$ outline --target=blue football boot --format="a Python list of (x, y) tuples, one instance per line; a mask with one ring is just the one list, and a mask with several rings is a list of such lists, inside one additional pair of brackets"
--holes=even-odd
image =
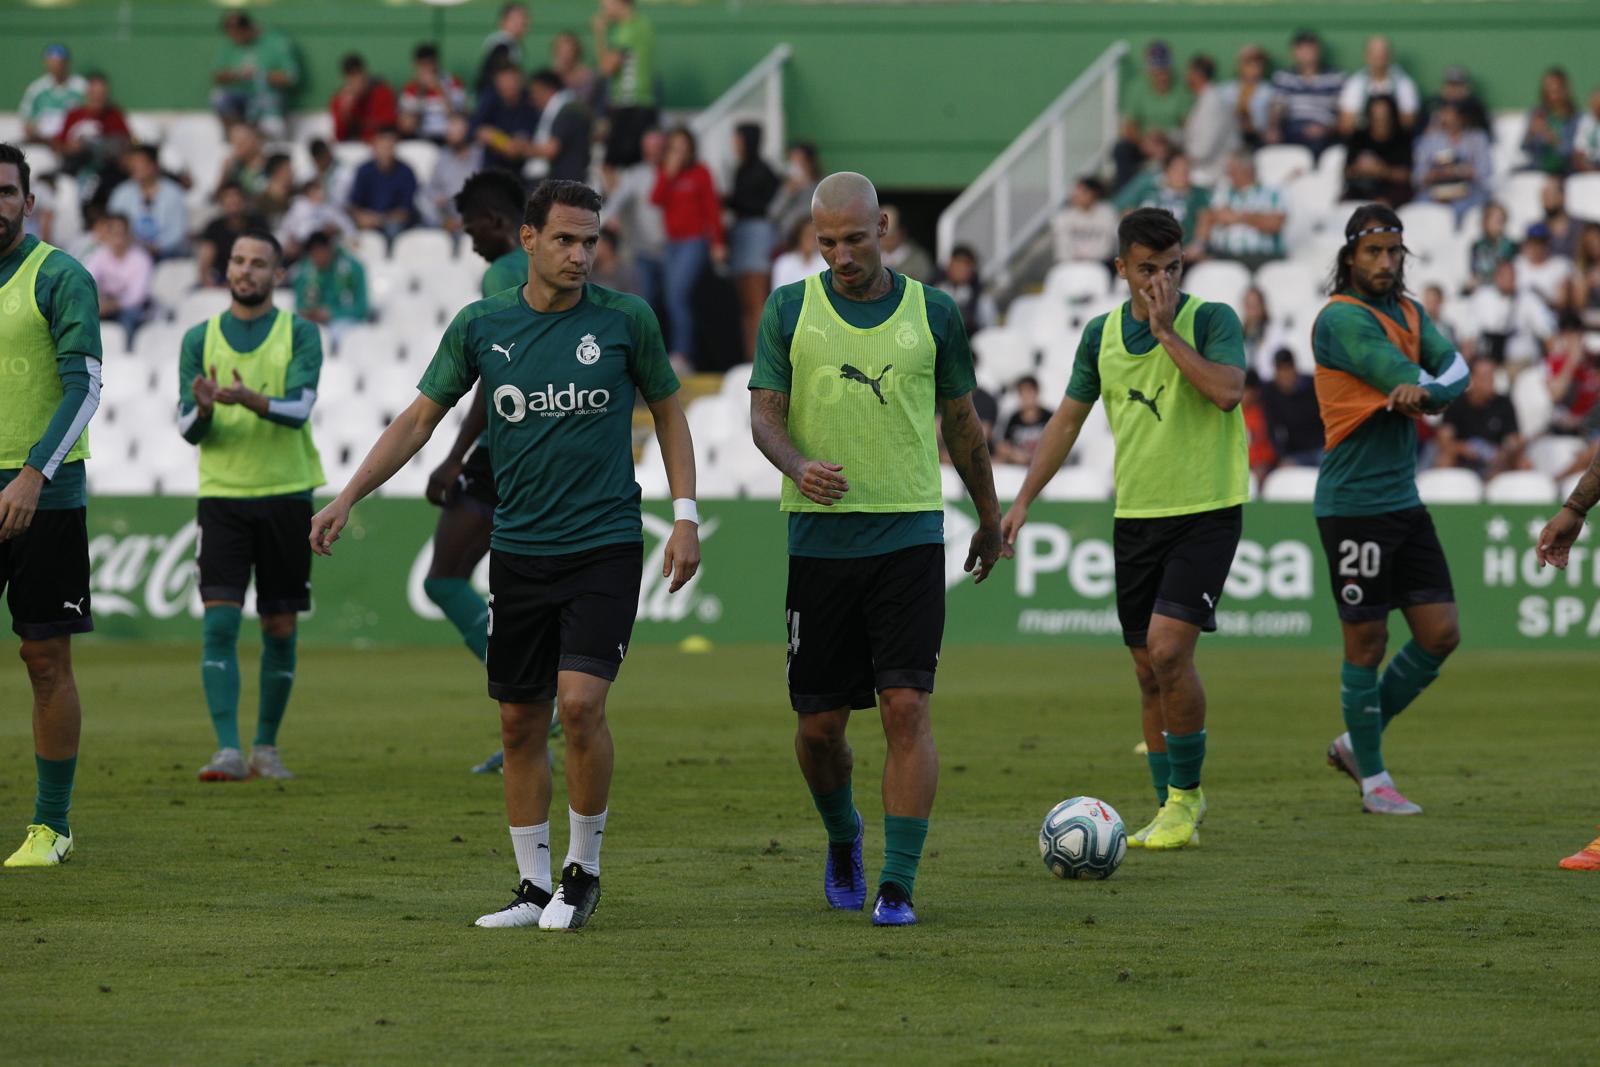
[(863, 822), (858, 812), (855, 812), (859, 830), (851, 843), (829, 843), (824, 878), (825, 896), (830, 906), (835, 909), (860, 911), (864, 908), (866, 893), (862, 854), (863, 850)]
[(872, 921), (874, 926), (903, 926), (916, 924), (918, 920), (913, 908), (912, 901), (899, 884), (891, 881), (882, 883), (879, 887), (872, 915)]

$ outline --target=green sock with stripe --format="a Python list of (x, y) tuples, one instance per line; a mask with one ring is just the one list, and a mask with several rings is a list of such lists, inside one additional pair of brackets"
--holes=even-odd
[(205, 608), (203, 624), (202, 675), (203, 690), (219, 747), (239, 749), (238, 709), (240, 684), (237, 647), (242, 611), (239, 605), (212, 605)]
[(488, 616), (487, 604), (466, 578), (427, 578), (423, 584), (424, 592), (458, 630), (468, 647), (481, 662), (486, 660)]
[(927, 819), (885, 815), (885, 859), (878, 885), (890, 882), (898, 884), (905, 892), (907, 898), (912, 899), (920, 860), (929, 824)]
[(1166, 751), (1157, 752), (1152, 750), (1147, 752), (1146, 756), (1153, 784), (1158, 800), (1158, 804), (1163, 804), (1167, 801), (1171, 769), (1169, 755)]
[(1383, 725), (1378, 677), (1376, 669), (1358, 666), (1345, 662), (1341, 670), (1341, 706), (1344, 720), (1361, 775), (1365, 779), (1380, 774), (1385, 770), (1381, 753), (1381, 738)]
[(284, 716), (293, 685), (297, 657), (296, 653), (297, 631), (291, 631), (286, 637), (264, 634), (259, 679), (260, 693), (258, 723), (254, 744), (259, 745), (275, 746), (278, 731)]
[(848, 781), (842, 788), (826, 793), (812, 792), (812, 798), (825, 826), (830, 843), (852, 843), (861, 828), (854, 808), (852, 784)]
[(68, 816), (70, 810), (77, 756), (59, 760), (49, 760), (36, 754), (36, 801), (33, 823), (47, 826), (58, 833), (70, 836)]
[(1390, 722), (1410, 705), (1439, 675), (1444, 659), (1427, 652), (1412, 639), (1397, 653), (1383, 672), (1379, 683), (1382, 729), (1386, 729)]

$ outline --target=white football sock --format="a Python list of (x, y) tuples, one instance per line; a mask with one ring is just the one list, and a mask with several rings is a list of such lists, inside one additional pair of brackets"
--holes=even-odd
[(1362, 778), (1361, 785), (1363, 796), (1366, 796), (1378, 788), (1386, 786), (1393, 788), (1394, 784), (1389, 772), (1385, 771), (1378, 774)]
[(549, 840), (550, 836), (549, 821), (533, 826), (509, 827), (520, 878), (531, 882), (536, 886), (547, 891), (552, 889)]
[(588, 873), (595, 876), (600, 874), (599, 854), (608, 810), (593, 816), (584, 816), (569, 808), (569, 824), (570, 828), (569, 849), (563, 866), (576, 863)]

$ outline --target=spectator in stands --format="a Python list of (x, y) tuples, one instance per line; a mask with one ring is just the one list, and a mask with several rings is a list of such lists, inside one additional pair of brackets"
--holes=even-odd
[(1506, 236), (1508, 217), (1504, 206), (1496, 202), (1485, 204), (1481, 218), (1481, 236), (1470, 245), (1469, 278), (1467, 284), (1468, 290), (1493, 282), (1496, 269), (1502, 263), (1510, 263), (1517, 255), (1517, 245)]
[(1239, 261), (1253, 270), (1264, 262), (1284, 256), (1283, 229), (1287, 218), (1283, 195), (1277, 187), (1262, 185), (1258, 179), (1253, 156), (1248, 150), (1240, 150), (1228, 159), (1226, 182), (1213, 191), (1206, 208), (1202, 211), (1196, 237), (1208, 255)]
[(1579, 172), (1600, 171), (1600, 87), (1591, 92), (1588, 102), (1588, 108), (1579, 119), (1575, 127), (1572, 161), (1572, 170)]
[(1575, 256), (1567, 306), (1580, 317), (1585, 327), (1600, 332), (1600, 223), (1589, 222), (1582, 225)]
[(252, 206), (257, 214), (266, 221), (270, 229), (276, 229), (281, 223), (297, 192), (291, 160), (287, 154), (279, 153), (269, 157), (266, 168), (266, 181), (261, 194), (254, 198)]
[(249, 197), (254, 198), (263, 192), (266, 184), (268, 156), (262, 136), (254, 126), (241, 122), (233, 125), (228, 131), (229, 153), (223, 158), (218, 184), (237, 183)]
[(1188, 93), (1178, 86), (1173, 72), (1171, 50), (1164, 41), (1152, 41), (1147, 45), (1144, 56), (1144, 77), (1130, 80), (1124, 88), (1120, 136), (1113, 148), (1116, 184), (1119, 188), (1132, 180), (1146, 160), (1143, 144), (1144, 134), (1158, 130), (1172, 143), (1180, 142), (1191, 101)]
[(46, 243), (53, 243), (54, 229), (56, 217), (54, 188), (56, 177), (52, 175), (42, 175), (35, 173), (30, 177), (30, 190), (34, 197), (34, 210), (24, 216), (23, 223), (25, 235), (33, 236)]
[(329, 102), (335, 140), (341, 142), (371, 142), (381, 128), (397, 126), (399, 118), (398, 103), (394, 90), (384, 81), (371, 76), (364, 57), (352, 51), (341, 59), (342, 83)]
[(466, 117), (456, 112), (447, 121), (444, 145), (436, 159), (424, 190), (422, 209), (425, 223), (442, 227), (453, 233), (460, 231), (461, 221), (453, 200), (471, 175), (482, 169), (483, 147), (470, 139), (470, 126)]
[(1409, 133), (1416, 131), (1421, 96), (1414, 81), (1393, 61), (1391, 44), (1385, 36), (1377, 35), (1368, 39), (1365, 49), (1365, 67), (1344, 81), (1339, 98), (1339, 131), (1346, 138), (1358, 128), (1366, 115), (1367, 101), (1378, 96), (1387, 96), (1395, 102), (1400, 128)]
[(381, 231), (391, 242), (396, 235), (416, 222), (417, 179), (411, 167), (397, 156), (398, 133), (392, 126), (378, 132), (372, 144), (372, 158), (356, 169), (348, 200), (351, 218), (359, 229)]
[(1054, 254), (1057, 262), (1080, 261), (1110, 262), (1116, 255), (1118, 215), (1105, 198), (1105, 187), (1096, 176), (1083, 176), (1075, 182), (1067, 205), (1052, 218)]
[(1194, 99), (1183, 125), (1183, 144), (1185, 153), (1189, 156), (1197, 184), (1209, 186), (1220, 180), (1228, 158), (1241, 147), (1241, 137), (1236, 115), (1226, 96), (1215, 83), (1215, 61), (1209, 56), (1202, 54), (1192, 58), (1186, 68), (1186, 87)]
[[(995, 445), (994, 437), (999, 408), (997, 399), (981, 384), (977, 384), (972, 391), (971, 396), (975, 413), (982, 428), (986, 446), (992, 455)], [(948, 452), (944, 445), (942, 432), (939, 432), (941, 464), (949, 461)], [(978, 365), (979, 359), (978, 353), (972, 352), (972, 363), (975, 370)]]
[(798, 281), (827, 269), (827, 265), (818, 248), (814, 224), (809, 215), (795, 224), (790, 233), (785, 251), (776, 258), (772, 266), (771, 286), (773, 290)]
[(1567, 212), (1564, 180), (1560, 177), (1552, 175), (1545, 182), (1541, 190), (1541, 206), (1544, 214), (1543, 223), (1549, 232), (1550, 247), (1553, 254), (1571, 259), (1576, 253), (1580, 229), (1579, 224)]
[(600, 233), (589, 278), (589, 282), (617, 291), (640, 295), (639, 275), (630, 262), (620, 254), (618, 239), (614, 231), (603, 229)]
[(124, 216), (129, 221), (134, 239), (156, 260), (184, 255), (187, 251), (189, 227), (187, 202), (183, 189), (177, 182), (163, 175), (159, 165), (157, 150), (152, 145), (135, 145), (124, 157), (123, 166), (129, 177), (113, 190), (107, 204), (108, 211)]
[(1268, 79), (1269, 61), (1266, 51), (1260, 46), (1252, 43), (1242, 47), (1236, 58), (1236, 75), (1234, 80), (1223, 84), (1220, 89), (1234, 117), (1234, 121), (1244, 145), (1253, 149), (1261, 147), (1269, 139), (1274, 91)]
[(1492, 169), (1491, 148), (1487, 137), (1482, 131), (1466, 129), (1456, 105), (1445, 103), (1439, 107), (1429, 128), (1417, 141), (1414, 154), (1413, 181), (1417, 200), (1444, 204), (1452, 208), (1458, 223), (1466, 211), (1489, 200)]
[(1244, 390), (1239, 408), (1242, 413), (1246, 429), (1249, 467), (1255, 478), (1259, 481), (1276, 466), (1276, 457), (1262, 402), (1262, 378), (1254, 367), (1247, 369)]
[(100, 319), (119, 321), (130, 337), (144, 321), (150, 310), (150, 289), (154, 263), (148, 252), (134, 241), (128, 218), (111, 212), (101, 217), (94, 227), (97, 246), (84, 260), (84, 266), (94, 279), (99, 296)]
[(1544, 365), (1544, 371), (1554, 407), (1550, 430), (1559, 434), (1592, 436), (1596, 428), (1597, 405), (1600, 401), (1600, 354), (1589, 351), (1585, 343), (1583, 322), (1571, 314), (1562, 317), (1558, 324), (1558, 335), (1552, 339)]
[(1140, 207), (1158, 207), (1170, 211), (1184, 228), (1186, 246), (1192, 245), (1198, 232), (1200, 217), (1210, 201), (1209, 191), (1192, 183), (1189, 159), (1182, 152), (1171, 155), (1161, 175), (1137, 181), (1117, 194), (1116, 205), (1124, 211)]
[(66, 114), (55, 147), (61, 158), (61, 169), (80, 178), (109, 182), (98, 195), (101, 203), (124, 177), (120, 162), (132, 140), (125, 113), (112, 99), (108, 80), (104, 74), (93, 72), (87, 76), (85, 96), (81, 103)]
[(1447, 340), (1456, 343), (1455, 330), (1447, 313), (1444, 290), (1439, 284), (1431, 282), (1423, 286), (1421, 297), (1422, 308), (1427, 317)]
[(481, 100), (491, 89), (496, 73), (505, 66), (520, 68), (522, 60), (522, 42), (531, 24), (527, 4), (519, 2), (504, 3), (499, 10), (496, 28), (485, 38), (482, 48), (482, 59), (474, 86), (475, 92)]
[(484, 165), (521, 173), (524, 160), (523, 150), (538, 126), (539, 113), (530, 102), (521, 71), (514, 65), (507, 63), (497, 69), (492, 76), (492, 91), (484, 95), (473, 117), (472, 124), (476, 141), (484, 147)]
[(1570, 296), (1570, 281), (1573, 273), (1572, 260), (1553, 252), (1550, 232), (1545, 223), (1539, 222), (1530, 227), (1525, 235), (1515, 262), (1517, 277), (1521, 287), (1532, 293), (1554, 312), (1565, 308)]
[(1262, 405), (1279, 465), (1318, 467), (1322, 457), (1324, 432), (1312, 378), (1299, 372), (1293, 353), (1287, 349), (1280, 349), (1274, 354), (1272, 378), (1263, 388)]
[(1270, 314), (1265, 295), (1259, 287), (1251, 286), (1244, 295), (1240, 316), (1247, 366), (1255, 368), (1262, 379), (1271, 378), (1275, 372), (1274, 358), (1280, 349), (1284, 349), (1288, 342), (1287, 332), (1282, 323), (1274, 320)]
[(1414, 158), (1412, 137), (1400, 128), (1394, 101), (1385, 95), (1368, 99), (1366, 121), (1345, 140), (1347, 148), (1343, 200), (1380, 201), (1396, 209), (1411, 199)]
[(709, 263), (726, 261), (726, 245), (720, 203), (710, 171), (698, 161), (696, 139), (686, 127), (678, 126), (667, 135), (663, 159), (650, 200), (663, 212), (667, 242), (665, 253), (665, 300), (668, 308), (669, 356), (677, 368), (692, 368), (696, 337), (693, 310), (693, 293)]
[(569, 30), (557, 34), (551, 43), (550, 66), (562, 79), (565, 85), (592, 116), (600, 116), (604, 111), (606, 84), (584, 60), (583, 44), (578, 34)]
[(742, 123), (736, 129), (734, 139), (736, 166), (731, 189), (724, 201), (734, 220), (730, 238), (729, 268), (739, 295), (744, 358), (753, 359), (758, 327), (768, 292), (773, 254), (776, 243), (776, 230), (767, 213), (782, 182), (761, 154), (762, 127), (755, 123)]
[(1487, 109), (1472, 87), (1469, 73), (1465, 67), (1457, 65), (1445, 68), (1439, 92), (1427, 102), (1426, 109), (1429, 122), (1441, 103), (1449, 102), (1457, 107), (1467, 128), (1490, 132), (1490, 123)]
[(1565, 70), (1559, 67), (1550, 67), (1541, 79), (1539, 102), (1529, 111), (1526, 131), (1522, 144), (1526, 168), (1554, 174), (1567, 174), (1571, 168), (1579, 113)]
[(1486, 479), (1506, 471), (1530, 467), (1524, 456), (1524, 442), (1520, 432), (1516, 411), (1509, 396), (1496, 390), (1495, 379), (1498, 368), (1493, 360), (1481, 356), (1472, 362), (1469, 382), (1460, 399), (1446, 410), (1437, 431), (1434, 466), (1442, 468), (1459, 467), (1473, 470)]
[(315, 179), (323, 185), (330, 203), (342, 205), (346, 200), (353, 175), (349, 168), (340, 163), (327, 142), (320, 138), (315, 138), (308, 144), (308, 150), (313, 166)]
[(217, 55), (213, 68), (212, 108), (227, 126), (239, 121), (258, 125), (276, 138), (285, 134), (286, 97), (300, 81), (300, 69), (293, 45), (283, 33), (260, 29), (250, 15), (242, 11), (231, 11), (222, 18), (222, 29), (227, 39)]
[(248, 200), (244, 189), (235, 181), (225, 181), (217, 190), (216, 197), (219, 213), (202, 231), (195, 247), (198, 275), (197, 284), (203, 287), (226, 286), (226, 269), (234, 239), (249, 229), (260, 228), (264, 222), (248, 212)]
[(1466, 342), (1464, 350), (1468, 355), (1485, 356), (1499, 363), (1525, 365), (1541, 358), (1543, 342), (1553, 334), (1556, 320), (1554, 314), (1546, 304), (1530, 292), (1518, 287), (1517, 270), (1513, 262), (1503, 262), (1496, 267), (1492, 284), (1478, 286), (1469, 302), (1470, 334), (1461, 339)]
[(888, 267), (910, 278), (931, 284), (936, 274), (932, 256), (911, 238), (904, 229), (898, 207), (885, 203), (881, 209), (887, 220), (887, 230), (880, 242), (883, 264)]
[(609, 79), (607, 92), (609, 129), (605, 152), (605, 164), (610, 167), (629, 166), (640, 161), (640, 140), (645, 131), (659, 124), (659, 108), (656, 94), (658, 73), (654, 30), (649, 20), (636, 10), (634, 0), (600, 0), (592, 25), (598, 68)]
[(344, 333), (352, 326), (368, 319), (368, 296), (364, 269), (360, 261), (347, 252), (326, 232), (318, 231), (310, 235), (305, 244), (305, 256), (294, 269), (293, 280), (297, 315), (327, 328), (336, 345)]
[(65, 44), (53, 43), (43, 49), (44, 73), (27, 86), (18, 109), (23, 125), (25, 141), (53, 142), (60, 134), (67, 114), (81, 103), (86, 95), (87, 84), (84, 78), (71, 72), (70, 52)]
[(658, 318), (664, 314), (666, 235), (663, 213), (652, 199), (664, 155), (665, 135), (659, 130), (649, 130), (640, 138), (641, 162), (626, 168), (606, 168), (610, 189), (603, 224), (620, 235), (625, 242), (624, 252), (631, 260), (641, 287), (638, 294), (657, 310)]
[(466, 108), (466, 90), (458, 78), (440, 69), (438, 45), (425, 41), (413, 50), (413, 78), (403, 86), (398, 106), (397, 127), (405, 137), (427, 140), (441, 145), (445, 143), (450, 116)]
[(984, 289), (976, 251), (968, 245), (958, 245), (953, 248), (936, 287), (951, 296), (961, 313), (964, 326), (968, 336), (994, 325), (999, 317), (993, 298)]
[(769, 215), (780, 234), (791, 234), (800, 222), (810, 218), (811, 199), (822, 176), (820, 160), (815, 145), (806, 141), (799, 141), (791, 145), (788, 153), (783, 183), (769, 208)]
[(538, 111), (539, 119), (531, 137), (519, 150), (528, 158), (524, 173), (534, 177), (589, 182), (590, 174), (592, 120), (586, 109), (555, 71), (545, 67), (530, 78), (529, 94), (531, 102)]
[(1273, 76), (1274, 110), (1272, 141), (1303, 145), (1317, 155), (1337, 139), (1338, 104), (1344, 77), (1339, 71), (1323, 70), (1321, 39), (1309, 29), (1295, 33), (1292, 44), (1293, 69), (1276, 71)]
[(1025, 465), (1030, 463), (1053, 412), (1040, 404), (1039, 383), (1033, 376), (1024, 376), (1014, 385), (1019, 406), (1006, 421), (1003, 431), (994, 445), (994, 455), (1000, 462)]
[(335, 238), (353, 238), (357, 230), (341, 207), (330, 202), (324, 184), (314, 178), (301, 185), (278, 229), (277, 236), (284, 250), (285, 263), (300, 259), (310, 238), (314, 233), (325, 233)]

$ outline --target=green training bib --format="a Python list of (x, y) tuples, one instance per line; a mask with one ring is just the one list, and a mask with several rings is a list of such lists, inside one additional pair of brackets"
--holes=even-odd
[[(296, 429), (264, 419), (240, 405), (216, 404), (210, 429), (200, 444), (199, 493), (200, 497), (252, 498), (300, 492), (323, 485), (325, 479), (308, 420)], [(293, 351), (291, 314), (280, 311), (264, 342), (253, 352), (241, 353), (231, 347), (223, 334), (220, 314), (208, 321), (204, 345), (204, 367), (207, 375), (215, 368), (217, 382), (231, 386), (235, 369), (249, 388), (270, 396), (282, 396)]]
[[(57, 249), (40, 241), (4, 287), (0, 287), (0, 469), (20, 469), (32, 449), (41, 440), (65, 393), (58, 371), (56, 346), (49, 325), (36, 301), (36, 281), (46, 258)], [(86, 428), (65, 456), (63, 463), (84, 459), (90, 455)]]

